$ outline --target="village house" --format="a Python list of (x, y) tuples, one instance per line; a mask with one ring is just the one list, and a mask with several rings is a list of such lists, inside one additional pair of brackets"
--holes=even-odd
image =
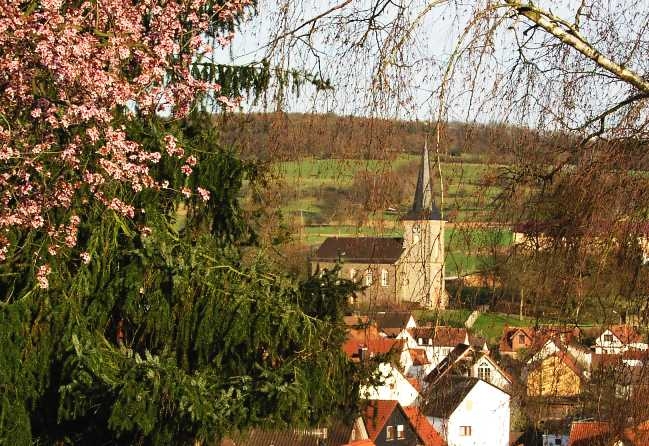
[(405, 340), (409, 349), (421, 349), (425, 350), (428, 360), (432, 367), (437, 366), (454, 348), (460, 344), (469, 345), (479, 349), (486, 347), (484, 339), (470, 334), (466, 328), (459, 328), (444, 326), (427, 326), (403, 330), (396, 338)]
[(363, 418), (369, 439), (377, 446), (446, 446), (445, 440), (438, 434), (416, 407), (404, 408), (396, 401), (375, 400), (369, 402), (363, 413)]
[(424, 147), (413, 204), (409, 212), (401, 219), (403, 227), (403, 237), (329, 237), (320, 246), (311, 260), (311, 270), (313, 274), (334, 267), (337, 262), (341, 262), (341, 276), (361, 283), (365, 288), (358, 293), (359, 303), (368, 304), (385, 304), (396, 305), (406, 302), (414, 302), (429, 308), (444, 309), (447, 305), (448, 299), (444, 284), (444, 221), (434, 201), (427, 147)]
[(572, 358), (583, 371), (586, 378), (589, 378), (590, 372), (592, 368), (593, 357), (595, 356), (590, 349), (578, 343), (573, 341), (566, 343), (562, 342), (558, 336), (549, 338), (537, 351), (536, 350), (527, 362), (529, 364), (538, 362), (558, 352), (565, 352), (572, 357)]
[(433, 388), (426, 392), (427, 396), (420, 408), (431, 424), (442, 436), (450, 446), (507, 446), (509, 442), (510, 414), (510, 395), (487, 382), (474, 378), (448, 375)]
[(514, 378), (502, 368), (497, 363), (489, 354), (488, 350), (478, 351), (471, 347), (464, 344), (460, 344), (439, 364), (425, 377), (424, 381), (429, 385), (433, 387), (448, 374), (477, 378), (493, 385), (504, 391), (509, 392), (514, 382)]
[(596, 338), (592, 347), (596, 354), (618, 354), (630, 350), (645, 350), (649, 349), (646, 339), (633, 326), (626, 325), (612, 325), (604, 329)]
[(362, 416), (348, 422), (338, 419), (324, 427), (309, 429), (301, 429), (289, 428), (280, 430), (256, 428), (244, 433), (233, 435), (221, 441), (220, 446), (293, 446), (297, 445), (304, 446), (340, 446), (361, 441), (367, 441), (368, 436)]
[(380, 331), (385, 335), (389, 337), (395, 337), (404, 330), (416, 328), (417, 324), (411, 312), (398, 312), (392, 311), (390, 312), (376, 312), (372, 317)]
[(538, 361), (531, 363), (528, 367), (527, 372), (526, 383), (527, 395), (533, 397), (575, 397), (581, 393), (588, 378), (584, 370), (571, 355), (563, 351), (558, 351)]
[(565, 343), (571, 343), (581, 338), (581, 330), (577, 327), (546, 326), (532, 327), (513, 327), (505, 326), (499, 344), (499, 353), (503, 356), (508, 356), (515, 359), (521, 359), (532, 352), (539, 350), (548, 339), (556, 338)]
[(365, 385), (361, 386), (359, 392), (361, 399), (374, 400), (395, 401), (405, 407), (408, 406), (419, 405), (420, 401), (420, 394), (415, 384), (411, 382), (391, 363), (387, 362), (383, 362), (378, 365), (373, 376), (373, 381), (379, 384)]
[(645, 422), (616, 431), (612, 426), (610, 422), (586, 420), (587, 421), (576, 421), (571, 424), (568, 446), (645, 446), (649, 445), (649, 422)]

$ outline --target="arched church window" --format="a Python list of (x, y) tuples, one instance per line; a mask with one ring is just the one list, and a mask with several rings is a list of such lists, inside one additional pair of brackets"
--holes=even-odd
[(373, 282), (373, 278), (372, 271), (369, 269), (368, 269), (365, 274), (365, 285), (367, 286), (371, 286)]
[(388, 272), (386, 269), (382, 269), (381, 274), (381, 286), (386, 287), (388, 286)]
[(419, 243), (421, 236), (421, 229), (419, 225), (414, 225), (412, 229), (413, 235), (413, 243)]

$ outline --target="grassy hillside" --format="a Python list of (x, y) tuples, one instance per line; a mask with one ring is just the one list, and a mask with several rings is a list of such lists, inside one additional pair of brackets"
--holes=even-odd
[[(292, 220), (296, 238), (301, 244), (316, 247), (328, 236), (401, 236), (402, 232), (399, 218), (410, 207), (419, 166), (419, 156), (403, 154), (393, 160), (315, 159), (273, 163), (274, 171), (282, 180), (280, 191), (282, 213)], [(448, 221), (445, 244), (447, 255), (447, 275), (461, 275), (484, 269), (492, 261), (493, 248), (511, 244), (511, 232), (493, 229), (466, 227), (468, 222), (489, 222), (492, 200), (500, 192), (497, 187), (485, 185), (487, 179), (497, 176), (501, 166), (495, 165), (462, 162), (460, 157), (456, 162), (442, 162), (442, 175), (445, 191), (442, 204), (439, 181), (435, 180), (437, 204), (441, 206)]]

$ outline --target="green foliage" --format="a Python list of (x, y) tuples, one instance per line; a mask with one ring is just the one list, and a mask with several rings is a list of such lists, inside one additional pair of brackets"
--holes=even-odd
[[(77, 444), (192, 444), (196, 441), (215, 441), (233, 431), (259, 425), (305, 426), (320, 422), (332, 414), (353, 413), (358, 387), (357, 371), (340, 350), (345, 328), (339, 322), (354, 284), (327, 275), (301, 283), (269, 267), (260, 255), (252, 264), (242, 261), (241, 246), (255, 243), (254, 231), (238, 205), (243, 181), (254, 183), (264, 180), (256, 165), (239, 159), (234, 151), (218, 147), (216, 131), (204, 115), (184, 123), (124, 121), (130, 135), (156, 148), (163, 127), (177, 134), (185, 149), (202, 160), (190, 177), (179, 174), (173, 160), (159, 164), (157, 174), (170, 179), (169, 189), (137, 193), (116, 189), (117, 195), (145, 210), (134, 219), (137, 226), (151, 228), (151, 232), (136, 232), (115, 213), (77, 203), (77, 209), (84, 214), (80, 237), (92, 260), (86, 265), (79, 261), (77, 252), (58, 260), (46, 292), (34, 285), (30, 248), (39, 242), (33, 234), (22, 234), (25, 249), (0, 268), (0, 291), (4, 296), (0, 308), (0, 386), (3, 390), (0, 411), (0, 444)], [(212, 196), (206, 204), (198, 197), (188, 199), (176, 192), (186, 185), (208, 188)], [(180, 206), (187, 210), (183, 227), (179, 231), (174, 224)]]

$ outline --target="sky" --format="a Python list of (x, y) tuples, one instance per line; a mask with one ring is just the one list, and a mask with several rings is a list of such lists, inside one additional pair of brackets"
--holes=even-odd
[[(506, 95), (500, 91), (503, 84), (520, 82), (520, 91), (529, 94), (532, 82), (512, 77), (512, 67), (519, 62), (512, 27), (516, 27), (519, 38), (524, 37), (522, 31), (530, 27), (521, 19), (504, 21), (493, 36), (493, 51), (480, 52), (480, 47), (462, 53), (444, 97), (440, 100), (439, 89), (452, 54), (480, 0), (454, 0), (433, 8), (410, 31), (412, 37), (401, 50), (402, 59), (386, 58), (391, 62), (385, 66), (385, 76), (377, 82), (378, 54), (401, 36), (404, 32), (391, 34), (391, 22), (396, 16), (394, 7), (386, 9), (376, 24), (387, 27), (384, 31), (371, 34), (362, 47), (352, 46), (349, 42), (358, 42), (367, 24), (348, 20), (363, 15), (371, 0), (355, 0), (317, 22), (317, 30), (304, 41), (283, 39), (270, 51), (268, 44), (272, 36), (294, 28), (344, 0), (259, 0), (258, 14), (245, 24), (231, 46), (217, 55), (217, 60), (224, 63), (246, 64), (269, 56), (272, 65), (320, 73), (334, 85), (334, 91), (303, 90), (300, 95), (291, 93), (283, 96), (280, 109), (289, 112), (312, 112), (431, 121), (440, 120), (487, 123), (504, 121), (529, 126), (548, 125), (543, 105), (533, 104), (521, 112), (516, 91), (508, 90)], [(580, 89), (574, 113), (576, 121), (585, 117), (579, 115), (601, 100), (605, 101), (622, 93), (600, 84), (597, 88), (600, 95), (587, 95), (588, 89)], [(540, 0), (534, 3), (572, 21), (581, 0)], [(538, 81), (529, 97), (538, 96), (540, 102), (555, 97), (562, 101), (561, 83), (549, 76), (542, 83)], [(415, 21), (433, 0), (394, 0), (393, 4), (405, 5), (404, 26)], [(276, 110), (277, 102), (252, 106), (244, 101), (244, 111)], [(545, 35), (540, 32), (534, 35), (537, 41)], [(284, 16), (279, 15), (280, 7), (286, 7)], [(615, 29), (619, 33), (627, 30)]]

